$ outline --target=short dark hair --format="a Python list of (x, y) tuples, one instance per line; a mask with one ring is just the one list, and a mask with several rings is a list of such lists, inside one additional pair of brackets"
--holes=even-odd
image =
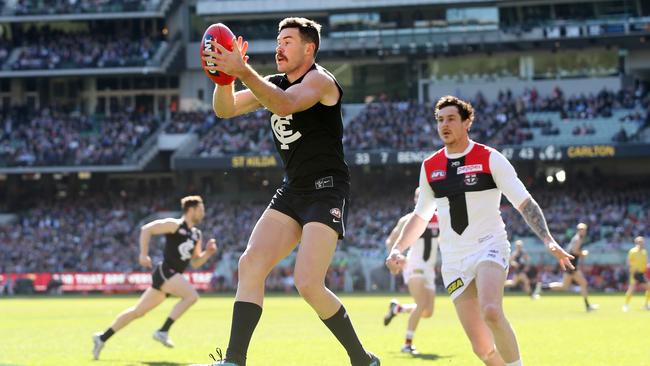
[(203, 201), (201, 197), (197, 195), (193, 195), (195, 196), (187, 196), (181, 199), (181, 206), (184, 213), (186, 213), (190, 208), (199, 206), (199, 205), (203, 203)]
[(440, 110), (446, 107), (451, 106), (455, 106), (457, 109), (462, 121), (469, 119), (470, 121), (470, 126), (474, 119), (474, 109), (471, 103), (465, 101), (458, 98), (454, 96), (447, 95), (440, 98), (435, 106), (434, 112), (436, 119)]
[(306, 18), (300, 17), (290, 17), (282, 20), (279, 24), (278, 29), (278, 33), (284, 29), (289, 28), (298, 28), (302, 41), (307, 42), (313, 42), (315, 45), (314, 56), (318, 52), (320, 43), (320, 35), (321, 25), (314, 21)]

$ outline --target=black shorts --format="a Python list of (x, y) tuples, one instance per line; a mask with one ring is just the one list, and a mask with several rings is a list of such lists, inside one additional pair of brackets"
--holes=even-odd
[(332, 187), (308, 191), (296, 191), (284, 186), (277, 190), (270, 203), (268, 208), (276, 210), (289, 216), (298, 222), (301, 227), (311, 222), (316, 222), (324, 224), (330, 227), (338, 233), (339, 239), (343, 239), (345, 235), (346, 227), (345, 228), (349, 204), (349, 194), (347, 189), (340, 189)]
[(174, 275), (178, 272), (167, 265), (163, 262), (155, 266), (151, 274), (152, 276), (152, 285), (151, 287), (157, 290), (162, 291), (161, 289), (162, 285)]
[(574, 267), (576, 269), (571, 269), (567, 267), (566, 272), (566, 273), (571, 274), (575, 273), (578, 269), (578, 265), (580, 257), (581, 256), (573, 253), (570, 253), (575, 257), (569, 261)]
[(633, 275), (633, 277), (637, 284), (638, 283), (643, 284), (647, 282), (647, 280), (644, 273), (640, 272), (635, 272)]

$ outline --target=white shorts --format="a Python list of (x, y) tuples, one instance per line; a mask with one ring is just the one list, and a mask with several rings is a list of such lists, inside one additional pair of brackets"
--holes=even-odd
[(407, 285), (410, 279), (421, 277), (425, 279), (425, 286), (435, 291), (435, 265), (437, 257), (438, 243), (436, 239), (432, 239), (431, 251), (427, 260), (424, 259), (424, 239), (419, 238), (414, 245), (412, 245), (407, 254), (405, 267), (403, 271), (403, 279)]
[(475, 277), (478, 264), (485, 261), (492, 261), (502, 266), (507, 272), (509, 264), (510, 248), (510, 243), (507, 241), (498, 241), (489, 243), (479, 248), (474, 252), (470, 253), (462, 258), (455, 260), (444, 261), (444, 256), (441, 271), (444, 284), (452, 300), (455, 300), (467, 287)]

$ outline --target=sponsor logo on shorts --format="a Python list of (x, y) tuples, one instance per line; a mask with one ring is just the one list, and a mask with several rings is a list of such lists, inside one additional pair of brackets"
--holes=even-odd
[(444, 170), (436, 170), (431, 173), (431, 179), (434, 181), (441, 180), (446, 178), (446, 171)]
[(483, 165), (481, 164), (475, 164), (471, 165), (467, 165), (460, 167), (457, 168), (457, 175), (469, 173), (482, 171), (483, 169)]
[(412, 272), (415, 274), (424, 274), (424, 270), (422, 269), (416, 269)]
[(317, 189), (330, 188), (334, 187), (333, 177), (332, 176), (328, 176), (328, 177), (321, 178), (315, 181), (315, 188)]
[(341, 218), (341, 210), (338, 208), (333, 208), (330, 210), (330, 214), (336, 218), (339, 219)]
[(446, 288), (449, 295), (453, 294), (455, 291), (464, 286), (464, 283), (461, 278), (457, 278), (457, 279), (451, 282)]
[(476, 174), (466, 174), (465, 177), (464, 181), (466, 185), (470, 186), (474, 185), (478, 183), (478, 178)]

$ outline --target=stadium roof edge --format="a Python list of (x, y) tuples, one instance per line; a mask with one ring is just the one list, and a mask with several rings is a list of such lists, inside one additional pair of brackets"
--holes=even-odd
[(356, 9), (373, 9), (379, 7), (398, 7), (420, 5), (497, 4), (500, 0), (384, 0), (331, 0), (324, 2), (317, 0), (305, 0), (298, 2), (291, 0), (277, 0), (273, 1), (257, 0), (231, 0), (218, 2), (203, 0), (199, 0), (197, 4), (197, 15), (223, 15), (246, 14), (299, 12), (304, 11), (330, 11)]

